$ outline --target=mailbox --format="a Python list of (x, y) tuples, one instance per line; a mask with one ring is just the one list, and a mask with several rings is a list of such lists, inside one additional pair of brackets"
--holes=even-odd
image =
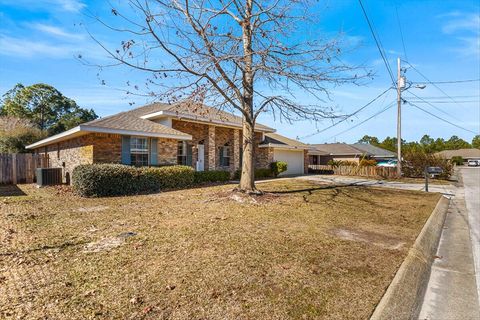
[(427, 167), (426, 170), (427, 173), (430, 174), (436, 175), (441, 174), (443, 173), (443, 169), (440, 167)]

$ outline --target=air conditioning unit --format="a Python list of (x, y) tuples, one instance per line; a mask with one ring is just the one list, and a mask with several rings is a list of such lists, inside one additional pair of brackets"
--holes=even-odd
[(57, 185), (62, 184), (62, 168), (37, 168), (36, 171), (36, 180), (37, 184), (39, 187), (49, 185)]

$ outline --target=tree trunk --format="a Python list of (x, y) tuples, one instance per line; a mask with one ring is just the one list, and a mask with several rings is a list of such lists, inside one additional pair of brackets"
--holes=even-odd
[(243, 148), (242, 169), (242, 173), (239, 187), (241, 191), (249, 193), (255, 192), (254, 173), (254, 127), (253, 98), (253, 93), (254, 73), (252, 68), (253, 62), (252, 37), (251, 22), (251, 15), (253, 0), (246, 0), (245, 19), (242, 25), (242, 36), (244, 55), (244, 68), (242, 76), (243, 98), (242, 104), (243, 114)]
[(243, 129), (242, 133), (243, 141), (242, 167), (240, 183), (239, 187), (240, 191), (251, 193), (255, 192), (254, 173), (254, 149), (254, 129), (253, 124), (248, 121), (244, 119), (243, 124)]

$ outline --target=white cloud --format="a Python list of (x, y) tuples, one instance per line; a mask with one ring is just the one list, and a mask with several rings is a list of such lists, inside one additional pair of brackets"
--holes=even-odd
[(25, 39), (15, 38), (7, 36), (0, 35), (0, 46), (3, 50), (0, 50), (0, 54), (11, 56), (32, 57), (36, 56), (61, 57), (71, 56), (72, 54), (73, 46), (69, 46), (47, 43), (47, 42)]
[(87, 6), (82, 0), (0, 0), (0, 4), (15, 7), (20, 7), (25, 8), (31, 10), (35, 10), (40, 9), (48, 11), (57, 11), (57, 10), (76, 13), (79, 12)]
[(72, 33), (66, 31), (61, 28), (54, 26), (43, 24), (41, 23), (31, 24), (32, 28), (33, 28), (37, 30), (54, 36), (71, 39), (84, 39), (85, 37), (84, 35)]
[(460, 37), (459, 39), (462, 43), (463, 45), (453, 49), (455, 51), (465, 56), (474, 56), (479, 57), (480, 55), (480, 37), (476, 36), (478, 37)]
[(72, 58), (81, 54), (84, 58), (98, 60), (102, 60), (106, 59), (107, 55), (98, 45), (85, 41), (80, 41), (68, 43), (64, 42), (56, 42), (44, 40), (37, 40), (25, 38), (16, 38), (0, 34), (0, 55), (27, 58)]
[(442, 28), (442, 32), (447, 35), (455, 36), (459, 43), (450, 51), (456, 52), (463, 56), (472, 56), (476, 57), (480, 56), (480, 14), (475, 14), (463, 13), (456, 11), (440, 16), (440, 18), (445, 18), (446, 22)]
[(87, 5), (82, 2), (83, 1), (75, 0), (55, 0), (52, 2), (57, 2), (65, 11), (76, 12), (78, 12), (82, 10)]
[(478, 34), (480, 29), (480, 15), (474, 14), (464, 15), (459, 17), (458, 19), (454, 19), (447, 22), (442, 28), (443, 33), (448, 34), (452, 34), (461, 31), (466, 31), (476, 33)]

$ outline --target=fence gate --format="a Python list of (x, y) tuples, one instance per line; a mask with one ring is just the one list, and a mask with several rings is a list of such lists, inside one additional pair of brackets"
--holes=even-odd
[(0, 184), (33, 183), (35, 178), (35, 172), (37, 168), (49, 168), (49, 162), (48, 155), (34, 154), (6, 154), (2, 153), (0, 156)]

